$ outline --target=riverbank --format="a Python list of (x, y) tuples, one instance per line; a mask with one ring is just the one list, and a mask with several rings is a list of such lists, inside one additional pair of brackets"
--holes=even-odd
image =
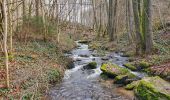
[(40, 100), (41, 99), (45, 99), (45, 97), (46, 93), (52, 84), (55, 84), (60, 82), (63, 77), (65, 70), (69, 65), (70, 59), (66, 58), (63, 54), (67, 51), (69, 51), (75, 47), (75, 44), (73, 40), (66, 36), (62, 38), (60, 43), (56, 43), (55, 41), (48, 40), (45, 42), (42, 40), (35, 40), (29, 41), (26, 43), (21, 42), (17, 41), (14, 41), (15, 45), (13, 55), (9, 57), (10, 59), (9, 69), (10, 71), (10, 89), (0, 89), (0, 99), (4, 98), (5, 99), (22, 99), (27, 100), (36, 99)]
[[(169, 66), (170, 58), (170, 37), (170, 32), (163, 33), (165, 32), (161, 31), (159, 32), (154, 34), (154, 49), (152, 54), (150, 55), (140, 54), (142, 55), (136, 55), (135, 52), (135, 45), (134, 43), (130, 43), (127, 41), (127, 37), (126, 34), (120, 36), (120, 39), (115, 42), (108, 42), (109, 40), (108, 38), (94, 39), (95, 40), (89, 43), (91, 49), (97, 50), (100, 55), (103, 55), (108, 52), (121, 52), (124, 54), (121, 56), (129, 57), (129, 61), (128, 65), (131, 64), (131, 66), (125, 66), (128, 67), (134, 67), (130, 69), (132, 70), (148, 72), (148, 74), (155, 76), (159, 76), (169, 81), (170, 81), (169, 76), (170, 78), (170, 67), (167, 66)], [(148, 64), (147, 66), (143, 66), (146, 68), (138, 68), (140, 64)], [(162, 66), (164, 65), (163, 69), (161, 71), (160, 68)], [(134, 68), (135, 66), (135, 70)]]
[[(150, 87), (143, 83), (147, 82), (146, 80), (142, 78), (142, 80), (138, 81), (136, 81), (144, 87), (147, 88), (155, 87), (159, 87), (154, 89), (158, 92), (157, 93), (162, 93), (166, 95), (167, 97), (169, 94), (169, 88), (170, 76), (170, 69), (169, 65), (170, 59), (169, 53), (170, 55), (170, 40), (169, 42), (170, 37), (169, 32), (163, 33), (165, 32), (160, 31), (159, 33), (155, 33), (154, 36), (154, 49), (152, 54), (150, 55), (144, 55), (146, 54), (140, 55), (135, 55), (135, 46), (133, 43), (129, 43), (127, 40), (126, 35), (122, 35), (120, 39), (115, 42), (110, 43), (108, 38), (95, 39), (95, 41), (90, 42), (90, 48), (97, 51), (101, 56), (107, 54), (107, 52), (121, 52), (124, 54), (121, 56), (127, 57), (129, 58), (127, 63), (123, 64), (125, 65), (123, 66), (132, 71), (141, 72), (147, 73), (149, 77), (147, 78), (151, 80), (155, 79), (156, 83), (157, 84), (149, 83), (152, 86)], [(137, 85), (133, 86), (136, 88), (131, 89), (129, 90), (133, 90), (134, 89), (134, 93), (128, 93), (129, 89), (127, 90), (123, 89), (125, 88), (123, 87), (127, 85), (121, 85), (122, 88), (120, 89), (120, 93), (129, 96), (130, 94), (130, 96), (135, 94), (136, 96), (142, 92), (146, 92), (141, 94), (145, 94), (143, 95), (139, 95), (139, 98), (143, 97), (143, 99), (141, 100), (146, 100), (146, 98), (150, 96), (152, 98), (153, 98), (158, 95), (153, 92), (154, 96), (150, 94), (147, 95), (147, 93), (152, 92), (152, 90), (145, 91), (145, 89), (143, 89)], [(115, 80), (111, 79), (111, 81), (109, 81), (110, 79), (103, 78), (105, 79), (101, 83), (105, 86), (107, 86), (108, 81), (113, 84), (119, 78), (120, 78), (119, 81), (124, 84), (125, 80), (127, 79), (126, 76), (120, 77), (119, 76), (114, 79)], [(158, 83), (166, 83), (166, 85), (162, 86)], [(163, 92), (160, 92), (162, 91), (158, 88), (162, 88)], [(160, 79), (159, 77), (163, 78), (165, 80)], [(169, 82), (165, 82), (164, 80), (169, 81)], [(159, 76), (158, 78), (153, 76)], [(137, 92), (136, 93), (137, 90), (142, 90)], [(107, 56), (105, 59), (108, 60)], [(113, 71), (113, 68), (109, 68), (112, 69)]]

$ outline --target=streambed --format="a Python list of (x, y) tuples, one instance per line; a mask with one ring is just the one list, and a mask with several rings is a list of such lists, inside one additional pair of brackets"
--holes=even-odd
[[(117, 64), (122, 67), (125, 67), (122, 65), (128, 61), (128, 59), (127, 57), (123, 57), (122, 58), (121, 53), (109, 53), (105, 55), (105, 58), (98, 56), (97, 55), (95, 51), (96, 50), (91, 50), (89, 49), (87, 44), (83, 44), (76, 42), (78, 47), (72, 51), (71, 52), (70, 54), (66, 54), (66, 56), (68, 56), (74, 59), (74, 68), (66, 70), (65, 75), (62, 82), (52, 88), (51, 89), (49, 94), (51, 99), (52, 100), (130, 100), (124, 96), (120, 95), (117, 91), (113, 91), (113, 89), (111, 88), (107, 88), (101, 85), (99, 81), (101, 72), (100, 68), (101, 64), (105, 62), (105, 61)], [(95, 69), (84, 69), (83, 65), (84, 66), (86, 65), (90, 62), (91, 62), (93, 61), (97, 62), (97, 68)], [(143, 77), (146, 75), (145, 74), (137, 72), (134, 72), (130, 71), (139, 77)]]

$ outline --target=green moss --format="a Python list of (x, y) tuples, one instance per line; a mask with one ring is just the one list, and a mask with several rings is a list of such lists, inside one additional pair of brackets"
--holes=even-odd
[(152, 91), (154, 91), (153, 85), (149, 83), (144, 81), (140, 81), (140, 82), (136, 89), (135, 88), (135, 93), (137, 96), (137, 98), (138, 96), (140, 100), (159, 100), (157, 96), (157, 93), (153, 93)]
[(115, 83), (122, 84), (125, 82), (128, 77), (127, 75), (119, 75), (117, 76), (116, 76), (114, 80), (115, 80)]
[(135, 81), (125, 86), (125, 89), (130, 90), (134, 89), (138, 84), (140, 82), (137, 81)]
[(120, 76), (116, 76), (115, 79), (116, 80), (121, 80), (122, 78), (128, 76), (126, 75), (118, 75)]
[(107, 75), (102, 73), (100, 76), (102, 79), (107, 80), (108, 78), (108, 76)]
[(127, 75), (129, 79), (130, 78), (134, 78), (136, 76), (128, 71), (130, 70), (128, 70), (117, 65), (116, 64), (106, 63), (107, 64), (103, 64), (101, 67), (101, 71), (102, 69), (103, 73), (109, 76), (115, 77), (119, 75)]
[(103, 64), (101, 67), (101, 69), (104, 73), (115, 76), (120, 75), (122, 75), (128, 73), (128, 70), (124, 69), (119, 66), (115, 64), (114, 64), (106, 63), (108, 64)]
[(133, 52), (127, 52), (122, 55), (124, 57), (131, 57), (135, 55), (135, 53)]
[[(167, 90), (170, 86), (170, 84), (159, 77), (149, 77), (145, 78), (139, 81), (139, 85), (138, 83), (135, 88), (135, 93), (137, 97), (141, 100), (170, 100), (170, 95), (169, 90)], [(131, 88), (129, 87), (133, 87), (129, 85), (128, 87)]]
[(60, 77), (60, 72), (56, 69), (53, 69), (49, 70), (47, 74), (48, 82), (51, 83), (55, 83), (59, 81)]
[(128, 74), (127, 72), (127, 75), (129, 79), (136, 78), (136, 75), (133, 74), (129, 72)]
[(136, 68), (132, 63), (127, 63), (125, 64), (124, 65), (124, 66), (133, 71), (136, 71), (137, 70), (137, 66)]
[(22, 98), (22, 100), (31, 100), (33, 96), (33, 94), (32, 93), (29, 93), (25, 94)]
[(147, 68), (150, 67), (151, 64), (145, 61), (141, 61), (140, 63), (139, 61), (139, 67), (143, 68)]
[(91, 62), (87, 65), (90, 69), (94, 69), (97, 68), (97, 63), (95, 62)]

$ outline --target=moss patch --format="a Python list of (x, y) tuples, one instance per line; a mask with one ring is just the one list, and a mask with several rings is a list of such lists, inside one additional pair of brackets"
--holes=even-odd
[(98, 68), (97, 67), (97, 63), (95, 62), (91, 62), (86, 66), (88, 66), (92, 69)]
[(127, 63), (125, 64), (124, 65), (124, 66), (133, 71), (136, 71), (137, 69), (138, 68), (131, 63)]
[(140, 63), (139, 61), (139, 67), (141, 67), (143, 69), (150, 67), (151, 64), (145, 61), (141, 61)]
[(59, 81), (60, 79), (60, 72), (56, 69), (50, 69), (47, 74), (48, 82), (52, 84), (53, 84)]
[(134, 88), (135, 94), (140, 100), (170, 100), (170, 84), (164, 80), (159, 77), (148, 77), (144, 78), (142, 80), (138, 81), (135, 83), (130, 84), (126, 86), (126, 89), (130, 89)]

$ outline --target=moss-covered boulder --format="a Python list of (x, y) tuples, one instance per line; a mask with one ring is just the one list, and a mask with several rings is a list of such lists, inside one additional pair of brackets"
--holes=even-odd
[(137, 82), (135, 83), (137, 84), (131, 83), (129, 86), (128, 84), (126, 88), (134, 88), (135, 94), (139, 99), (140, 100), (170, 100), (170, 83), (168, 83), (168, 82), (164, 80), (159, 77), (155, 76), (157, 77), (148, 77), (144, 78), (141, 80)]
[(129, 72), (130, 71), (125, 68), (123, 68), (115, 64), (107, 63), (104, 64), (102, 64), (101, 68), (100, 68), (104, 74), (108, 75), (110, 77), (115, 77), (121, 75), (127, 75), (129, 79), (130, 78), (135, 78), (135, 75)]
[(151, 65), (149, 62), (145, 61), (141, 61), (139, 62), (139, 66), (142, 70), (143, 69), (150, 67)]
[(125, 64), (124, 65), (124, 66), (133, 71), (137, 71), (139, 69), (131, 63), (127, 63)]
[(91, 62), (82, 68), (87, 69), (93, 69), (97, 68), (97, 63), (95, 62)]

